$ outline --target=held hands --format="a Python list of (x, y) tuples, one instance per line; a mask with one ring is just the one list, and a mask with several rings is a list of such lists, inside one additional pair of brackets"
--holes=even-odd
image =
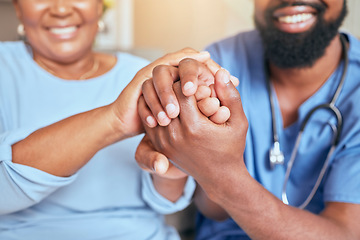
[[(177, 66), (181, 60), (188, 58), (192, 58), (204, 63), (207, 67), (213, 71), (216, 71), (219, 67), (216, 63), (211, 60), (208, 52), (198, 52), (189, 48), (187, 48), (180, 51), (170, 54), (165, 55), (164, 57), (160, 58), (142, 69), (137, 73), (131, 82), (122, 92), (117, 99), (113, 103), (109, 105), (111, 114), (111, 120), (110, 118), (111, 125), (116, 132), (118, 132), (118, 136), (117, 140), (119, 140), (136, 135), (144, 131), (141, 121), (138, 115), (138, 110), (137, 106), (138, 100), (141, 94), (141, 89), (143, 82), (147, 79), (152, 78), (153, 69), (158, 65)], [(113, 116), (114, 116), (115, 121), (111, 121)]]
[[(163, 91), (158, 91), (160, 99), (154, 106), (146, 106), (147, 91), (144, 86), (144, 98), (139, 99), (139, 111), (141, 118), (144, 122), (148, 137), (139, 146), (136, 156), (139, 165), (148, 170), (155, 170), (160, 175), (171, 178), (170, 170), (174, 166), (169, 165), (166, 158), (162, 153), (169, 157), (175, 165), (188, 174), (192, 175), (200, 184), (210, 183), (217, 177), (222, 177), (236, 169), (245, 169), (242, 159), (247, 128), (247, 121), (243, 111), (239, 94), (230, 80), (230, 75), (224, 70), (218, 71), (214, 78), (215, 82), (214, 89), (221, 104), (229, 109), (231, 113), (229, 120), (224, 124), (218, 124), (207, 117), (210, 113), (206, 113), (207, 108), (202, 109), (199, 99), (189, 93), (186, 83), (191, 82), (197, 86), (197, 81), (206, 75), (206, 67), (191, 60), (184, 60), (179, 66), (180, 82), (176, 82), (171, 90)], [(163, 124), (160, 118), (156, 118), (161, 125), (169, 125), (165, 127), (159, 126), (155, 127), (146, 120), (151, 115), (150, 108), (156, 117), (161, 110), (157, 105), (164, 105), (173, 104), (180, 109), (178, 118), (173, 118), (170, 123)], [(154, 71), (154, 82), (162, 78), (168, 82), (173, 76), (177, 77), (176, 72), (172, 68), (168, 70)], [(196, 95), (202, 95), (199, 90)], [(196, 91), (190, 91), (193, 95)], [(213, 104), (203, 104), (211, 106)], [(160, 152), (155, 152), (154, 148)]]
[[(226, 122), (230, 113), (227, 107), (223, 106), (220, 106), (220, 103), (216, 97), (216, 93), (214, 90), (214, 77), (216, 73), (220, 69), (220, 66), (212, 67), (214, 71), (210, 71), (209, 64), (206, 64), (207, 68), (202, 63), (194, 61), (190, 59), (185, 59), (180, 62), (181, 67), (177, 68), (166, 66), (157, 66), (154, 70), (153, 79), (150, 79), (144, 82), (143, 87), (143, 93), (144, 99), (149, 109), (144, 108), (141, 113), (145, 116), (145, 123), (150, 127), (154, 127), (158, 124), (161, 126), (167, 126), (170, 122), (172, 118), (176, 118), (179, 114), (179, 105), (172, 87), (173, 83), (179, 79), (181, 79), (182, 91), (185, 96), (195, 95), (200, 111), (206, 116), (216, 123), (220, 124)], [(240, 82), (237, 78), (231, 76), (229, 77), (236, 87)], [(220, 71), (225, 71), (229, 74), (225, 69)], [(215, 64), (213, 61), (211, 65)]]
[[(185, 83), (183, 89), (186, 94), (195, 96), (199, 110), (214, 123), (221, 124), (225, 123), (230, 118), (230, 110), (225, 106), (220, 106), (220, 102), (216, 95), (214, 84), (215, 75), (206, 67), (202, 63), (188, 59), (180, 61), (179, 68), (168, 66), (157, 66), (154, 70), (153, 78), (144, 82), (143, 87), (143, 95), (139, 100), (139, 114), (146, 125), (151, 128), (156, 127), (159, 122), (159, 126), (167, 126), (171, 122), (171, 118), (176, 118), (179, 113), (179, 105), (173, 89), (173, 82), (177, 81), (181, 76), (181, 83)], [(143, 169), (151, 172), (155, 171), (160, 176), (171, 179), (188, 176), (172, 165), (164, 155), (154, 150), (152, 143), (147, 136), (145, 136), (137, 152), (136, 159), (141, 159), (138, 163)], [(224, 69), (216, 69), (229, 77), (231, 75)], [(230, 77), (236, 85), (239, 81), (234, 77)], [(166, 104), (166, 112), (163, 110), (162, 103)], [(186, 88), (186, 85), (192, 85), (193, 89)], [(166, 101), (171, 101), (167, 105)], [(197, 85), (197, 89), (193, 88)]]
[[(197, 90), (194, 96), (195, 96), (199, 110), (214, 123), (221, 124), (225, 123), (230, 118), (230, 110), (225, 106), (220, 106), (220, 102), (218, 98), (216, 98), (214, 87), (213, 85), (209, 86), (204, 85), (200, 85)], [(154, 150), (154, 147), (146, 134), (142, 142), (143, 149), (147, 151), (147, 160), (156, 159), (150, 172), (154, 171), (163, 177), (170, 179), (176, 179), (188, 176), (169, 162), (166, 156)], [(145, 96), (151, 106), (153, 106), (155, 110), (156, 108), (155, 104), (150, 104), (156, 102), (159, 104), (157, 100), (157, 96), (153, 87), (143, 91), (143, 95), (139, 98), (139, 112), (142, 118), (150, 128), (156, 127), (157, 123), (152, 114), (145, 101)], [(159, 124), (161, 126), (166, 126), (171, 122), (170, 118), (158, 118)], [(139, 162), (140, 166), (145, 170), (148, 170), (146, 164)], [(151, 87), (153, 83), (150, 79), (145, 84)], [(153, 95), (154, 99), (151, 100), (149, 95)], [(158, 115), (167, 115), (163, 112)], [(153, 164), (149, 163), (147, 164), (151, 165)]]

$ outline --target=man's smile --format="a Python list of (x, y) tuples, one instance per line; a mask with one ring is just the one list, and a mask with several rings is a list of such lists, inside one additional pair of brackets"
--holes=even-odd
[(317, 20), (318, 15), (317, 10), (310, 6), (300, 5), (302, 6), (290, 6), (282, 8), (275, 10), (273, 14), (274, 24), (278, 29), (284, 32), (293, 33), (299, 33), (307, 31), (312, 28), (315, 24)]

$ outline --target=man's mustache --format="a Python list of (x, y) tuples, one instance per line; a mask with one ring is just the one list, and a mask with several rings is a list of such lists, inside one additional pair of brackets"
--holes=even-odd
[(315, 9), (316, 10), (318, 15), (324, 13), (327, 7), (326, 4), (320, 1), (318, 3), (314, 2), (302, 1), (294, 1), (290, 2), (286, 1), (287, 2), (282, 2), (278, 5), (270, 8), (266, 10), (266, 15), (269, 16), (273, 16), (273, 14), (276, 10), (287, 7), (298, 6), (309, 6)]

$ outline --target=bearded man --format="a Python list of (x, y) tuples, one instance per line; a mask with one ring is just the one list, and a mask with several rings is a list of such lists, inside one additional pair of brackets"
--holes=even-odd
[[(205, 70), (204, 66), (192, 60), (183, 61), (177, 69), (163, 66), (161, 71), (154, 72), (153, 89), (144, 87), (143, 92), (147, 107), (143, 100), (139, 102), (140, 114), (145, 123), (149, 102), (155, 103), (149, 108), (155, 116), (156, 103), (165, 109), (168, 104), (173, 104), (180, 109), (179, 117), (173, 118), (169, 126), (146, 127), (147, 137), (138, 148), (138, 162), (150, 170), (165, 156), (171, 159), (171, 163), (195, 179), (199, 183), (193, 199), (201, 213), (197, 222), (197, 240), (282, 239), (298, 239), (355, 240), (360, 238), (360, 112), (357, 106), (360, 96), (360, 41), (350, 34), (338, 32), (347, 12), (346, 0), (255, 0), (255, 21), (257, 30), (240, 34), (211, 45), (207, 49), (216, 62), (241, 81), (237, 89), (231, 83), (229, 74), (221, 70), (215, 76), (215, 91), (222, 105), (230, 108), (231, 116), (226, 124), (217, 124), (212, 122), (198, 110), (195, 99), (184, 86), (196, 87), (200, 76)], [(162, 185), (174, 191), (182, 192), (182, 187), (170, 178), (171, 172), (154, 172), (154, 179), (163, 178)], [(175, 76), (179, 76), (182, 90), (174, 84), (175, 95), (167, 84), (169, 79), (177, 80)], [(165, 189), (159, 193), (166, 197), (171, 192)], [(164, 155), (154, 154), (154, 149)], [(151, 161), (144, 156), (154, 156)]]

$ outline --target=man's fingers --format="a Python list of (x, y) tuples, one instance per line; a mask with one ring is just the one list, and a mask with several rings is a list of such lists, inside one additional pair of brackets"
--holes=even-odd
[(146, 134), (140, 143), (136, 151), (135, 158), (139, 166), (143, 169), (150, 172), (154, 172), (160, 175), (165, 174), (168, 170), (169, 166), (169, 162), (165, 155), (162, 154), (156, 151), (151, 143), (151, 142), (147, 136)]
[[(211, 59), (209, 59), (204, 62), (205, 64), (209, 69), (212, 73), (214, 76), (221, 68), (221, 66), (216, 63), (216, 62)], [(231, 82), (235, 85), (233, 86), (238, 86), (239, 84), (239, 79), (234, 76), (231, 75), (230, 78)]]
[(230, 80), (230, 76), (229, 72), (224, 69), (221, 69), (216, 73), (215, 78), (215, 85), (214, 85), (217, 96), (220, 101), (222, 106), (226, 106), (230, 111), (231, 115), (229, 121), (230, 124), (232, 119), (241, 119), (246, 122), (246, 126), (247, 124), (247, 120), (244, 113), (239, 92), (238, 91), (235, 87)]
[[(193, 124), (198, 124), (199, 117), (205, 117), (200, 111), (198, 107), (197, 102), (194, 95), (186, 97), (183, 93), (181, 87), (180, 82), (176, 82), (173, 86), (175, 94), (176, 94), (179, 104), (180, 108), (180, 112), (179, 117), (181, 121), (187, 122), (186, 126), (187, 125), (190, 126)], [(173, 120), (172, 122), (175, 124), (177, 122)]]

